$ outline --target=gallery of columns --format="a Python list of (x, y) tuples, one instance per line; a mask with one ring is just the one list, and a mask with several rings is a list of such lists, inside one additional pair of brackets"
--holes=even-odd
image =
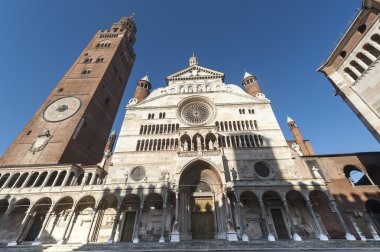
[[(271, 188), (239, 185), (239, 181), (233, 181), (223, 185), (219, 172), (211, 164), (198, 159), (185, 167), (181, 172), (178, 183), (169, 180), (169, 175), (162, 184), (153, 184), (146, 180), (136, 183), (128, 180), (123, 184), (112, 184), (105, 180), (101, 183), (61, 183), (58, 187), (48, 183), (42, 183), (36, 188), (42, 193), (32, 194), (34, 188), (10, 187), (2, 188), (0, 203), (0, 242), (9, 244), (28, 243), (36, 244), (47, 243), (61, 243), (134, 242), (152, 241), (163, 242), (176, 242), (181, 240), (212, 239), (242, 240), (243, 241), (263, 239), (273, 241), (284, 239), (292, 239), (298, 241), (309, 239), (327, 240), (332, 239), (355, 239), (351, 233), (333, 198), (325, 188), (318, 188), (279, 186)], [(370, 226), (371, 231), (375, 234), (374, 227)], [(5, 190), (9, 193), (4, 195)]]

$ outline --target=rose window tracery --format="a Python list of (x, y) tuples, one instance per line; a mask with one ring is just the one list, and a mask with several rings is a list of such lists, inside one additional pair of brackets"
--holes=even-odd
[(188, 124), (195, 125), (200, 125), (206, 123), (213, 117), (213, 109), (211, 104), (206, 100), (208, 99), (203, 99), (199, 97), (193, 97), (189, 99), (185, 99), (182, 103), (179, 107), (179, 114), (181, 119)]
[(193, 124), (199, 124), (204, 122), (208, 119), (210, 115), (210, 111), (207, 105), (200, 103), (196, 102), (186, 105), (183, 109), (182, 114), (184, 119), (189, 122)]

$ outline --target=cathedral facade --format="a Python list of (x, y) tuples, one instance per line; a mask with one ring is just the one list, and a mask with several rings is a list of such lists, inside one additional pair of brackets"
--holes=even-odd
[[(201, 66), (196, 56), (189, 57), (189, 66), (166, 77), (166, 86), (153, 90), (147, 75), (138, 81), (133, 98), (129, 101), (119, 136), (109, 133), (135, 58), (133, 50), (136, 28), (133, 17), (127, 17), (112, 25), (110, 29), (98, 31), (72, 67), (1, 159), (0, 174), (0, 242), (12, 246), (22, 243), (37, 245), (44, 243), (100, 243), (157, 241), (162, 242), (179, 242), (185, 240), (212, 239), (234, 241), (268, 240), (273, 242), (283, 239), (299, 241), (314, 239), (325, 241), (331, 239), (360, 240), (359, 230), (342, 211), (331, 190), (329, 175), (322, 170), (329, 165), (320, 165), (309, 143), (303, 139), (294, 120), (288, 118), (288, 124), (296, 139), (291, 143), (286, 141), (271, 107), (271, 102), (262, 91), (256, 77), (246, 72), (240, 85), (224, 83), (224, 73)], [(368, 239), (379, 239), (377, 223), (368, 215), (363, 223), (368, 226)]]

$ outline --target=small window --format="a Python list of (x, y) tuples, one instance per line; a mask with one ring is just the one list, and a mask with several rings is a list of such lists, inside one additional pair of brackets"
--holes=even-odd
[(82, 72), (82, 74), (90, 74), (91, 72), (91, 70), (89, 69), (84, 69)]
[(341, 51), (339, 55), (343, 58), (347, 57), (346, 56), (346, 51)]
[(64, 89), (63, 88), (59, 88), (58, 91), (58, 92), (62, 92)]
[(263, 178), (265, 178), (269, 176), (270, 174), (270, 170), (268, 166), (268, 165), (263, 162), (260, 162), (256, 163), (254, 168), (257, 175)]
[(364, 33), (366, 30), (366, 26), (367, 25), (363, 24), (359, 26), (357, 30), (359, 31), (357, 32)]
[(97, 57), (97, 60), (96, 58), (95, 63), (101, 63), (105, 60), (104, 59), (103, 57)]
[(106, 106), (108, 106), (110, 102), (110, 98), (108, 96), (105, 100), (105, 102), (104, 102)]
[(134, 168), (131, 172), (131, 178), (135, 181), (139, 181), (143, 180), (146, 174), (145, 169), (141, 167), (138, 167)]
[(26, 135), (30, 135), (32, 131), (33, 130), (28, 130), (26, 133)]
[(364, 173), (358, 168), (352, 165), (348, 165), (344, 167), (344, 172), (346, 177), (352, 184), (352, 185), (356, 186), (369, 185), (373, 185), (373, 184), (367, 175)]

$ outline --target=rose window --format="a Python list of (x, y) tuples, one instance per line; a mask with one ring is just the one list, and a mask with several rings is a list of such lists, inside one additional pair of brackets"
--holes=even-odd
[(214, 108), (213, 102), (208, 99), (204, 97), (197, 96), (193, 96), (182, 101), (179, 105), (178, 114), (181, 120), (185, 123), (192, 125), (202, 125), (206, 123), (211, 120), (214, 116), (214, 111), (213, 106)]
[(209, 118), (210, 114), (210, 110), (206, 104), (201, 103), (197, 102), (193, 102), (185, 106), (182, 111), (182, 115), (184, 119), (188, 122), (192, 124), (200, 124), (204, 122)]

